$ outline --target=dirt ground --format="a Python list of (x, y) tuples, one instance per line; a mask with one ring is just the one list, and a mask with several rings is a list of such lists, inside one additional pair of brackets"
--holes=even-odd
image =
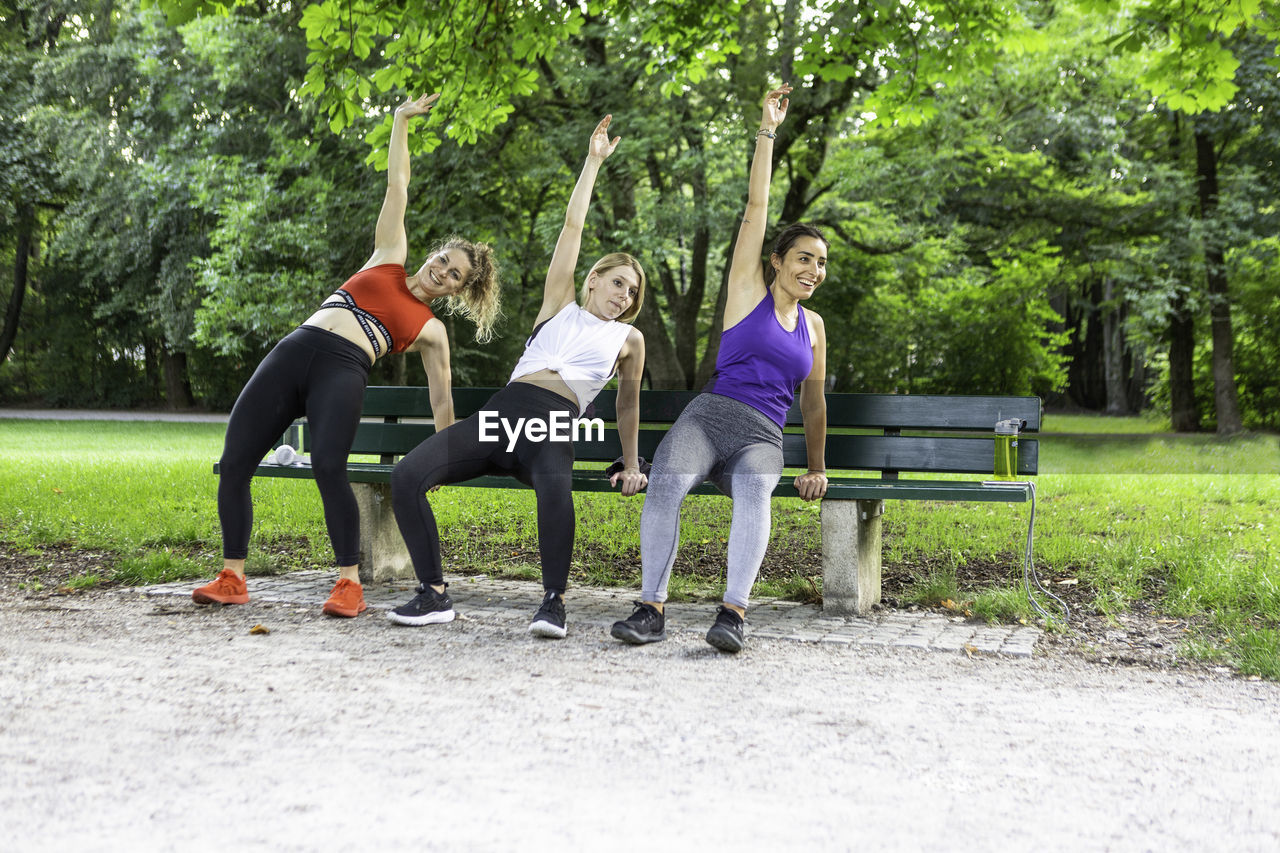
[(573, 632), (562, 642), (533, 640), (518, 625), (468, 620), (422, 629), (401, 629), (380, 618), (329, 620), (310, 608), (266, 604), (211, 609), (111, 588), (66, 595), (51, 575), (40, 591), (17, 578), (14, 559), (0, 579), (0, 850), (404, 849), (557, 851), (658, 846), (667, 849), (821, 849), (1274, 850), (1280, 847), (1280, 687), (1224, 673), (1093, 659), (1063, 644), (1044, 643), (1031, 661), (757, 640), (739, 657), (720, 655), (696, 637), (682, 636), (647, 648), (624, 647), (598, 632)]

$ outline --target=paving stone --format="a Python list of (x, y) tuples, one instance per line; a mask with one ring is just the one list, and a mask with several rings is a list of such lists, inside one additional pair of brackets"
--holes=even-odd
[(971, 628), (953, 625), (932, 640), (931, 648), (941, 651), (958, 651), (971, 642), (974, 632)]

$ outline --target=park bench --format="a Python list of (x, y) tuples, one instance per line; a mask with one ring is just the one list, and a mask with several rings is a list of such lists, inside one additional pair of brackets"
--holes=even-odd
[[(1037, 397), (841, 394), (827, 394), (829, 490), (821, 505), (823, 608), (832, 615), (865, 614), (881, 597), (881, 526), (885, 500), (1026, 502), (1032, 494), (1027, 482), (992, 482), (995, 422), (1015, 418), (1027, 421), (1024, 433), (1038, 433), (1042, 409)], [(361, 575), (368, 583), (413, 576), (412, 567), (393, 518), (389, 482), (395, 461), (432, 434), (428, 388), (377, 386), (367, 388), (362, 418), (351, 453), (378, 456), (378, 461), (349, 461), (348, 470), (360, 505), (362, 532)], [(650, 460), (667, 429), (698, 391), (641, 391), (639, 453)], [(615, 421), (615, 391), (603, 391), (588, 414), (606, 423), (603, 441), (581, 437), (574, 444), (578, 462), (610, 463), (622, 454)], [(807, 463), (798, 405), (789, 412), (783, 459), (788, 468), (805, 470)], [(480, 409), (497, 388), (456, 388), (453, 392), (456, 418), (464, 418)], [(1038, 442), (1025, 437), (1020, 440), (1016, 469), (1020, 478), (1037, 473)], [(612, 491), (601, 470), (574, 470), (574, 491)], [(310, 478), (310, 468), (261, 464), (256, 476)], [(459, 485), (495, 488), (526, 488), (512, 477), (483, 476)], [(305, 422), (298, 423), (281, 440), (305, 452), (308, 445)], [(797, 497), (793, 473), (784, 473), (773, 493), (775, 497)], [(705, 482), (692, 494), (718, 494), (714, 486)], [(949, 475), (979, 475), (973, 479), (954, 479)], [(930, 478), (903, 478), (902, 474), (926, 475)]]

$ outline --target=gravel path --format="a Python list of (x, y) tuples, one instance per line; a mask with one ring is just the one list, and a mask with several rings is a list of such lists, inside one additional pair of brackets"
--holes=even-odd
[(1276, 850), (1280, 845), (1280, 687), (1236, 678), (1102, 667), (1042, 649), (1032, 658), (755, 638), (739, 657), (718, 654), (691, 630), (648, 648), (623, 647), (593, 626), (572, 630), (566, 641), (538, 641), (523, 634), (528, 614), (463, 619), (446, 626), (400, 629), (375, 614), (348, 621), (324, 618), (313, 604), (259, 601), (240, 608), (199, 608), (179, 598), (106, 590), (75, 596), (13, 598), (0, 605), (0, 850), (424, 849), (435, 850), (796, 849)]

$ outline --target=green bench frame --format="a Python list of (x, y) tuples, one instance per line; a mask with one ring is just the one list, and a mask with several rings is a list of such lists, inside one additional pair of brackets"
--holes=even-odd
[[(830, 486), (821, 506), (824, 611), (834, 615), (866, 614), (881, 598), (881, 525), (885, 500), (981, 501), (1026, 502), (1031, 496), (1027, 482), (991, 482), (994, 459), (993, 427), (998, 420), (1021, 418), (1028, 423), (1019, 442), (1018, 475), (1025, 478), (1038, 472), (1038, 443), (1032, 436), (1041, 428), (1041, 402), (1033, 397), (846, 394), (827, 394), (828, 433), (825, 447)], [(360, 506), (362, 542), (361, 576), (367, 583), (413, 577), (413, 570), (392, 514), (389, 483), (394, 461), (434, 433), (426, 387), (369, 386), (352, 454), (380, 456), (378, 462), (351, 461), (347, 467)], [(667, 429), (698, 391), (641, 391), (639, 453), (650, 460)], [(604, 441), (575, 441), (576, 461), (608, 464), (621, 455), (613, 391), (603, 391), (588, 416), (600, 418), (606, 425)], [(783, 450), (786, 467), (803, 470), (808, 467), (798, 405), (789, 412)], [(455, 416), (461, 420), (480, 409), (497, 388), (454, 388)], [(574, 491), (613, 491), (598, 469), (574, 471)], [(311, 478), (310, 468), (261, 464), (257, 477)], [(495, 488), (527, 488), (511, 477), (483, 476), (458, 485)], [(306, 422), (298, 422), (281, 441), (307, 452)], [(773, 493), (775, 497), (797, 497), (793, 473), (784, 473)], [(986, 475), (977, 479), (902, 479), (900, 474)], [(716, 487), (704, 482), (692, 494), (718, 494)], [(844, 476), (842, 472), (869, 473), (875, 476)]]

